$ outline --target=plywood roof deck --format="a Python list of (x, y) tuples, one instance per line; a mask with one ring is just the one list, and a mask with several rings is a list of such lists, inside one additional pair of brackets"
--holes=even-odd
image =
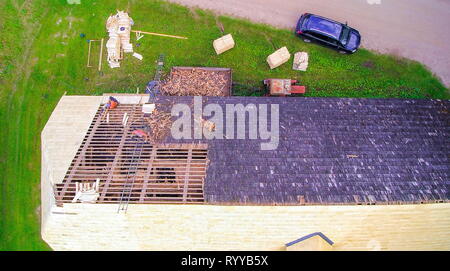
[[(132, 136), (132, 132), (137, 129), (143, 129), (146, 122), (142, 112), (142, 104), (120, 104), (117, 108), (109, 111), (109, 122), (100, 105), (83, 141), (70, 166), (62, 183), (55, 185), (55, 197), (58, 205), (71, 202), (75, 195), (75, 183), (92, 183), (100, 178), (100, 187), (98, 203), (119, 203), (124, 197), (124, 191), (128, 190), (125, 196), (130, 203), (203, 203), (203, 184), (207, 163), (207, 144), (152, 144)], [(125, 127), (122, 122), (125, 112), (129, 117)]]

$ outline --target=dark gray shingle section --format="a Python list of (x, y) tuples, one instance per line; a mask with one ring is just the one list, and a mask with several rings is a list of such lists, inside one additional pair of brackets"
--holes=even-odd
[[(224, 109), (226, 104), (280, 104), (280, 145), (276, 151), (260, 151), (260, 140), (184, 140), (183, 142), (203, 142), (209, 144), (209, 164), (204, 188), (205, 198), (208, 203), (249, 204), (298, 204), (411, 203), (445, 201), (450, 200), (450, 117), (449, 113), (450, 101), (434, 100), (323, 98), (232, 97), (203, 97), (203, 105), (210, 103), (219, 103)], [(159, 102), (183, 102), (192, 103), (192, 97), (160, 97)], [(167, 142), (182, 143), (168, 137)]]

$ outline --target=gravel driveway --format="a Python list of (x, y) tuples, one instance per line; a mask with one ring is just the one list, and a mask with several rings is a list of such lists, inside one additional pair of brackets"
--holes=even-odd
[(347, 21), (349, 25), (359, 30), (362, 36), (362, 46), (379, 52), (395, 54), (419, 61), (428, 66), (443, 82), (446, 86), (450, 86), (450, 0), (329, 0), (325, 1), (311, 0), (168, 0), (179, 4), (213, 10), (218, 13), (246, 18), (256, 22), (261, 22), (284, 28), (293, 29), (299, 16), (305, 12), (315, 13), (343, 22)]

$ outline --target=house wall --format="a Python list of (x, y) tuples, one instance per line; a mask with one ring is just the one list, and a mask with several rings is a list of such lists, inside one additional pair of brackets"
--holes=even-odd
[(130, 205), (126, 214), (117, 212), (118, 205), (110, 204), (66, 204), (62, 207), (54, 207), (45, 228), (41, 229), (43, 238), (54, 250), (285, 250), (285, 244), (313, 232), (322, 232), (334, 242), (333, 250), (450, 250), (450, 203), (439, 204), (409, 205), (365, 205), (343, 206), (229, 206), (207, 205)]

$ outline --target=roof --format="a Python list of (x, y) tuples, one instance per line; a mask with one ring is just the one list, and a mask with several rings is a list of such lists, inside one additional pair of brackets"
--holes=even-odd
[(309, 18), (307, 24), (307, 29), (319, 32), (319, 33), (323, 33), (335, 38), (337, 40), (339, 40), (342, 29), (342, 24), (326, 18), (312, 14)]
[[(70, 161), (63, 159), (68, 163), (62, 180), (53, 178), (51, 187), (45, 184), (44, 188), (52, 187), (57, 206), (78, 201), (79, 184), (88, 189), (95, 184), (96, 189), (96, 203), (119, 203), (119, 210), (126, 211), (128, 202), (141, 204), (150, 203), (179, 203), (188, 204), (203, 203), (203, 180), (206, 174), (207, 162), (207, 146), (203, 144), (154, 144), (147, 140), (141, 140), (146, 136), (147, 120), (142, 112), (143, 100), (148, 101), (149, 95), (113, 95), (119, 102), (118, 106), (106, 111), (103, 104), (108, 100), (108, 96), (95, 99), (90, 103), (91, 107), (97, 109), (95, 114), (89, 118), (84, 119), (91, 121), (90, 125), (81, 125), (77, 118), (76, 126), (84, 128), (84, 138), (80, 138), (76, 145), (78, 149), (73, 151)], [(70, 146), (69, 142), (64, 137), (64, 143)], [(72, 112), (72, 107), (67, 109)]]
[[(209, 164), (204, 185), (205, 201), (209, 203), (242, 204), (356, 204), (437, 202), (449, 200), (450, 172), (450, 118), (449, 113), (450, 101), (446, 100), (370, 99), (332, 98), (226, 97), (203, 97), (203, 107), (209, 103), (215, 103), (221, 106), (225, 113), (225, 104), (278, 104), (280, 109), (280, 140), (278, 148), (274, 150), (260, 150), (261, 140), (238, 139), (210, 140), (176, 140), (169, 136), (165, 142), (200, 142), (207, 143)], [(193, 97), (160, 97), (157, 103), (192, 103)]]

